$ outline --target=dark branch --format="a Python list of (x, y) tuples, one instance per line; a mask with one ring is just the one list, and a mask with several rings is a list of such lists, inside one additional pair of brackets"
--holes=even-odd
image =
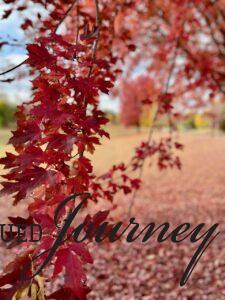
[[(65, 13), (63, 17), (59, 22), (53, 32), (56, 33), (61, 24), (62, 24), (73, 8), (76, 2), (76, 0), (74, 0), (70, 7), (68, 9)], [(27, 62), (27, 59), (26, 59), (14, 67), (5, 71), (1, 73), (0, 72), (0, 76), (7, 74), (11, 72), (20, 67)]]
[[(96, 39), (94, 43), (93, 50), (92, 58), (93, 62), (96, 60), (96, 55), (99, 41), (100, 35), (100, 17), (99, 4), (98, 0), (95, 0), (96, 14), (96, 21), (95, 21), (97, 29), (97, 35)], [(88, 77), (90, 77), (93, 69), (93, 64), (92, 64), (89, 70)]]
[(65, 13), (63, 17), (59, 22), (53, 32), (56, 33), (58, 29), (65, 20), (73, 8), (77, 1), (78, 0), (74, 0), (73, 2)]
[(12, 68), (5, 71), (1, 73), (0, 72), (0, 76), (10, 73), (12, 71), (13, 71), (21, 66), (27, 62), (27, 59), (26, 59), (19, 64), (13, 67)]

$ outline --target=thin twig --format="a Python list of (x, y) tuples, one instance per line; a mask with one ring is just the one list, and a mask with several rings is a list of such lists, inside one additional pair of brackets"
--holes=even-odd
[[(190, 49), (187, 48), (182, 45), (181, 49), (182, 47), (182, 49), (194, 63), (197, 63), (198, 62), (196, 58), (194, 56), (190, 50)], [(225, 93), (225, 89), (224, 91), (220, 83), (218, 82), (213, 73), (210, 74), (211, 76), (212, 81), (216, 84), (219, 90), (224, 96)]]
[[(217, 48), (219, 53), (223, 58), (225, 57), (225, 53), (222, 50), (220, 46), (222, 46), (221, 45), (215, 37), (212, 26), (209, 18), (206, 13), (205, 15), (204, 13), (200, 8), (195, 5), (194, 5), (196, 9), (202, 16), (204, 18), (207, 25), (209, 29), (212, 40)], [(211, 77), (214, 82), (217, 86), (219, 90), (222, 94), (225, 94), (225, 92), (222, 88), (221, 84), (217, 81), (214, 75), (215, 74), (211, 74)], [(183, 49), (186, 53), (190, 54), (190, 51), (186, 49)], [(192, 54), (191, 57), (193, 58)]]
[[(77, 0), (74, 0), (70, 7), (68, 9), (63, 17), (59, 22), (55, 28), (53, 32), (56, 33), (61, 24), (62, 24), (73, 8)], [(0, 72), (0, 76), (5, 75), (11, 72), (25, 64), (27, 61), (27, 59), (26, 59), (20, 63), (12, 68), (5, 71), (1, 73)]]
[(58, 29), (65, 20), (69, 14), (70, 12), (73, 8), (77, 1), (78, 0), (74, 0), (72, 4), (70, 6), (65, 13), (63, 17), (59, 22), (53, 32), (56, 33)]
[(224, 57), (225, 55), (225, 53), (222, 51), (220, 42), (217, 40), (214, 34), (214, 32), (212, 26), (211, 21), (208, 15), (202, 10), (198, 7), (195, 5), (196, 10), (199, 12), (204, 19), (207, 25), (210, 32), (210, 34), (214, 43), (216, 46), (221, 56)]
[(11, 72), (12, 71), (13, 71), (21, 66), (26, 63), (27, 59), (26, 59), (19, 64), (13, 67), (12, 68), (5, 71), (1, 73), (0, 72), (0, 76), (5, 75)]
[[(97, 36), (94, 43), (93, 50), (92, 58), (93, 62), (96, 60), (96, 55), (99, 41), (100, 35), (100, 17), (99, 4), (98, 0), (93, 0), (95, 1), (96, 13), (96, 23), (95, 21), (97, 30)], [(90, 77), (93, 70), (93, 63), (90, 67), (88, 75), (88, 77)]]
[[(177, 39), (175, 47), (175, 50), (174, 55), (172, 59), (172, 62), (167, 79), (163, 90), (163, 94), (167, 94), (170, 86), (170, 82), (173, 74), (174, 68), (175, 70), (176, 61), (178, 46), (178, 39)], [(153, 135), (155, 124), (159, 114), (161, 107), (160, 102), (159, 104), (156, 111), (156, 112), (154, 116), (153, 123), (149, 131), (148, 140), (147, 138), (147, 143), (150, 144)], [(128, 212), (128, 216), (130, 217), (133, 206), (134, 205), (137, 193), (137, 190), (135, 190), (131, 199)], [(141, 165), (139, 170), (139, 174), (138, 178), (141, 179), (143, 174), (144, 166), (146, 160), (144, 158)]]
[(76, 18), (76, 22), (77, 24), (76, 23), (77, 28), (76, 37), (76, 45), (78, 43), (79, 35), (79, 0), (77, 0), (76, 15), (77, 13)]
[[(97, 29), (97, 35), (96, 39), (94, 43), (92, 57), (92, 64), (89, 69), (88, 76), (87, 74), (88, 78), (92, 75), (94, 61), (96, 60), (96, 55), (99, 41), (100, 35), (100, 30), (99, 32), (100, 26), (100, 17), (99, 4), (98, 0), (95, 0), (96, 14), (96, 18), (95, 22)], [(85, 97), (84, 102), (85, 107), (87, 104), (87, 100)], [(84, 151), (80, 153), (80, 157), (82, 157), (84, 155)], [(83, 133), (84, 135), (84, 131), (83, 129)]]

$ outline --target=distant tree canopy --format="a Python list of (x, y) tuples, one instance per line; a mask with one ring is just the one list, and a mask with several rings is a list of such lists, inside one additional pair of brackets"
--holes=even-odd
[(146, 75), (141, 75), (133, 79), (127, 80), (123, 80), (121, 83), (121, 87), (119, 93), (121, 103), (120, 118), (122, 124), (126, 126), (140, 126), (143, 120), (146, 124), (145, 120), (150, 118), (150, 103), (151, 105), (156, 94), (156, 91), (154, 87), (153, 81)]
[(13, 104), (8, 103), (7, 98), (5, 95), (1, 94), (0, 97), (0, 127), (8, 127), (15, 123), (15, 118), (16, 106), (12, 105)]

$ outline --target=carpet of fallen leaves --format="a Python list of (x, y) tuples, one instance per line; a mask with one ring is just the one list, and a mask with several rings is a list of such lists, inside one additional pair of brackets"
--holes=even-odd
[[(179, 284), (180, 278), (188, 263), (197, 248), (198, 243), (192, 245), (188, 239), (178, 245), (168, 241), (161, 243), (157, 243), (155, 233), (145, 245), (138, 242), (127, 244), (124, 239), (111, 244), (104, 243), (99, 245), (93, 245), (91, 250), (94, 256), (94, 264), (88, 267), (88, 284), (92, 290), (88, 296), (88, 300), (187, 300), (220, 300), (225, 299), (225, 235), (224, 231), (225, 207), (225, 136), (221, 135), (213, 137), (208, 134), (185, 134), (180, 137), (186, 148), (181, 155), (183, 166), (181, 171), (171, 170), (160, 172), (154, 167), (146, 165), (144, 173), (144, 183), (138, 194), (132, 214), (138, 222), (144, 225), (154, 221), (158, 226), (166, 221), (171, 224), (171, 230), (177, 225), (189, 221), (193, 226), (203, 222), (207, 224), (206, 228), (218, 222), (221, 234), (210, 246), (201, 258), (190, 278), (185, 286), (181, 288)], [(137, 135), (118, 136), (107, 142), (97, 152), (94, 157), (96, 169), (100, 172), (106, 170), (114, 162), (123, 161), (125, 157), (127, 161), (132, 154), (132, 147), (140, 141), (145, 139), (145, 133)], [(129, 220), (127, 214), (130, 196), (124, 197), (119, 196), (117, 200), (118, 207), (114, 213), (115, 220)], [(1, 205), (0, 215), (2, 224), (8, 214), (19, 215), (18, 208), (12, 208), (9, 201), (3, 201)], [(0, 269), (5, 260), (5, 257), (9, 257), (9, 251), (0, 246)], [(23, 204), (19, 209), (23, 211)]]
[[(189, 221), (193, 226), (203, 222), (207, 224), (206, 228), (218, 222), (221, 233), (205, 252), (185, 286), (181, 288), (179, 284), (180, 278), (199, 243), (191, 244), (188, 239), (180, 244), (174, 244), (170, 241), (162, 243), (156, 243), (157, 234), (153, 235), (149, 242), (143, 244), (139, 242), (128, 244), (124, 241), (108, 244), (102, 244), (94, 247), (94, 265), (88, 269), (88, 280), (92, 290), (87, 299), (92, 300), (109, 299), (116, 300), (184, 300), (188, 299), (201, 300), (205, 299), (212, 300), (220, 300), (225, 299), (225, 236), (224, 232), (225, 209), (225, 136), (212, 137), (207, 134), (187, 135), (180, 137), (185, 146), (182, 156), (183, 165), (182, 171), (172, 170), (159, 172), (154, 168), (146, 166), (143, 186), (137, 196), (135, 207), (132, 214), (140, 223), (147, 224), (153, 221), (159, 225), (167, 221), (171, 224), (171, 229), (177, 225)], [(121, 138), (121, 142), (117, 141), (108, 145), (108, 156), (110, 151), (122, 157), (134, 141), (133, 137)], [(130, 197), (121, 197), (118, 201), (118, 206), (116, 217), (121, 220), (126, 219), (126, 214)]]

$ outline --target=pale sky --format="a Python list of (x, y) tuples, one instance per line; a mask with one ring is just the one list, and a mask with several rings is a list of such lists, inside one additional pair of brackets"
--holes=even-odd
[[(11, 40), (15, 38), (19, 40), (19, 43), (23, 45), (20, 47), (13, 47), (3, 46), (0, 52), (0, 72), (7, 70), (8, 68), (20, 63), (26, 58), (26, 47), (23, 32), (20, 28), (21, 21), (18, 16), (18, 15), (15, 11), (8, 19), (4, 20), (0, 20), (0, 36), (1, 38), (0, 42), (3, 40)], [(0, 94), (6, 94), (6, 95), (10, 102), (17, 104), (29, 100), (30, 95), (29, 90), (30, 83), (29, 82), (29, 78), (11, 83), (6, 83), (0, 82)], [(111, 110), (117, 112), (119, 111), (119, 103), (118, 99), (112, 99), (106, 95), (100, 96), (100, 105), (103, 110)], [(0, 0), (0, 16), (3, 14), (5, 5), (2, 0)], [(0, 79), (14, 78), (16, 71), (10, 73), (6, 76), (1, 78)], [(20, 67), (24, 69), (24, 66)]]

